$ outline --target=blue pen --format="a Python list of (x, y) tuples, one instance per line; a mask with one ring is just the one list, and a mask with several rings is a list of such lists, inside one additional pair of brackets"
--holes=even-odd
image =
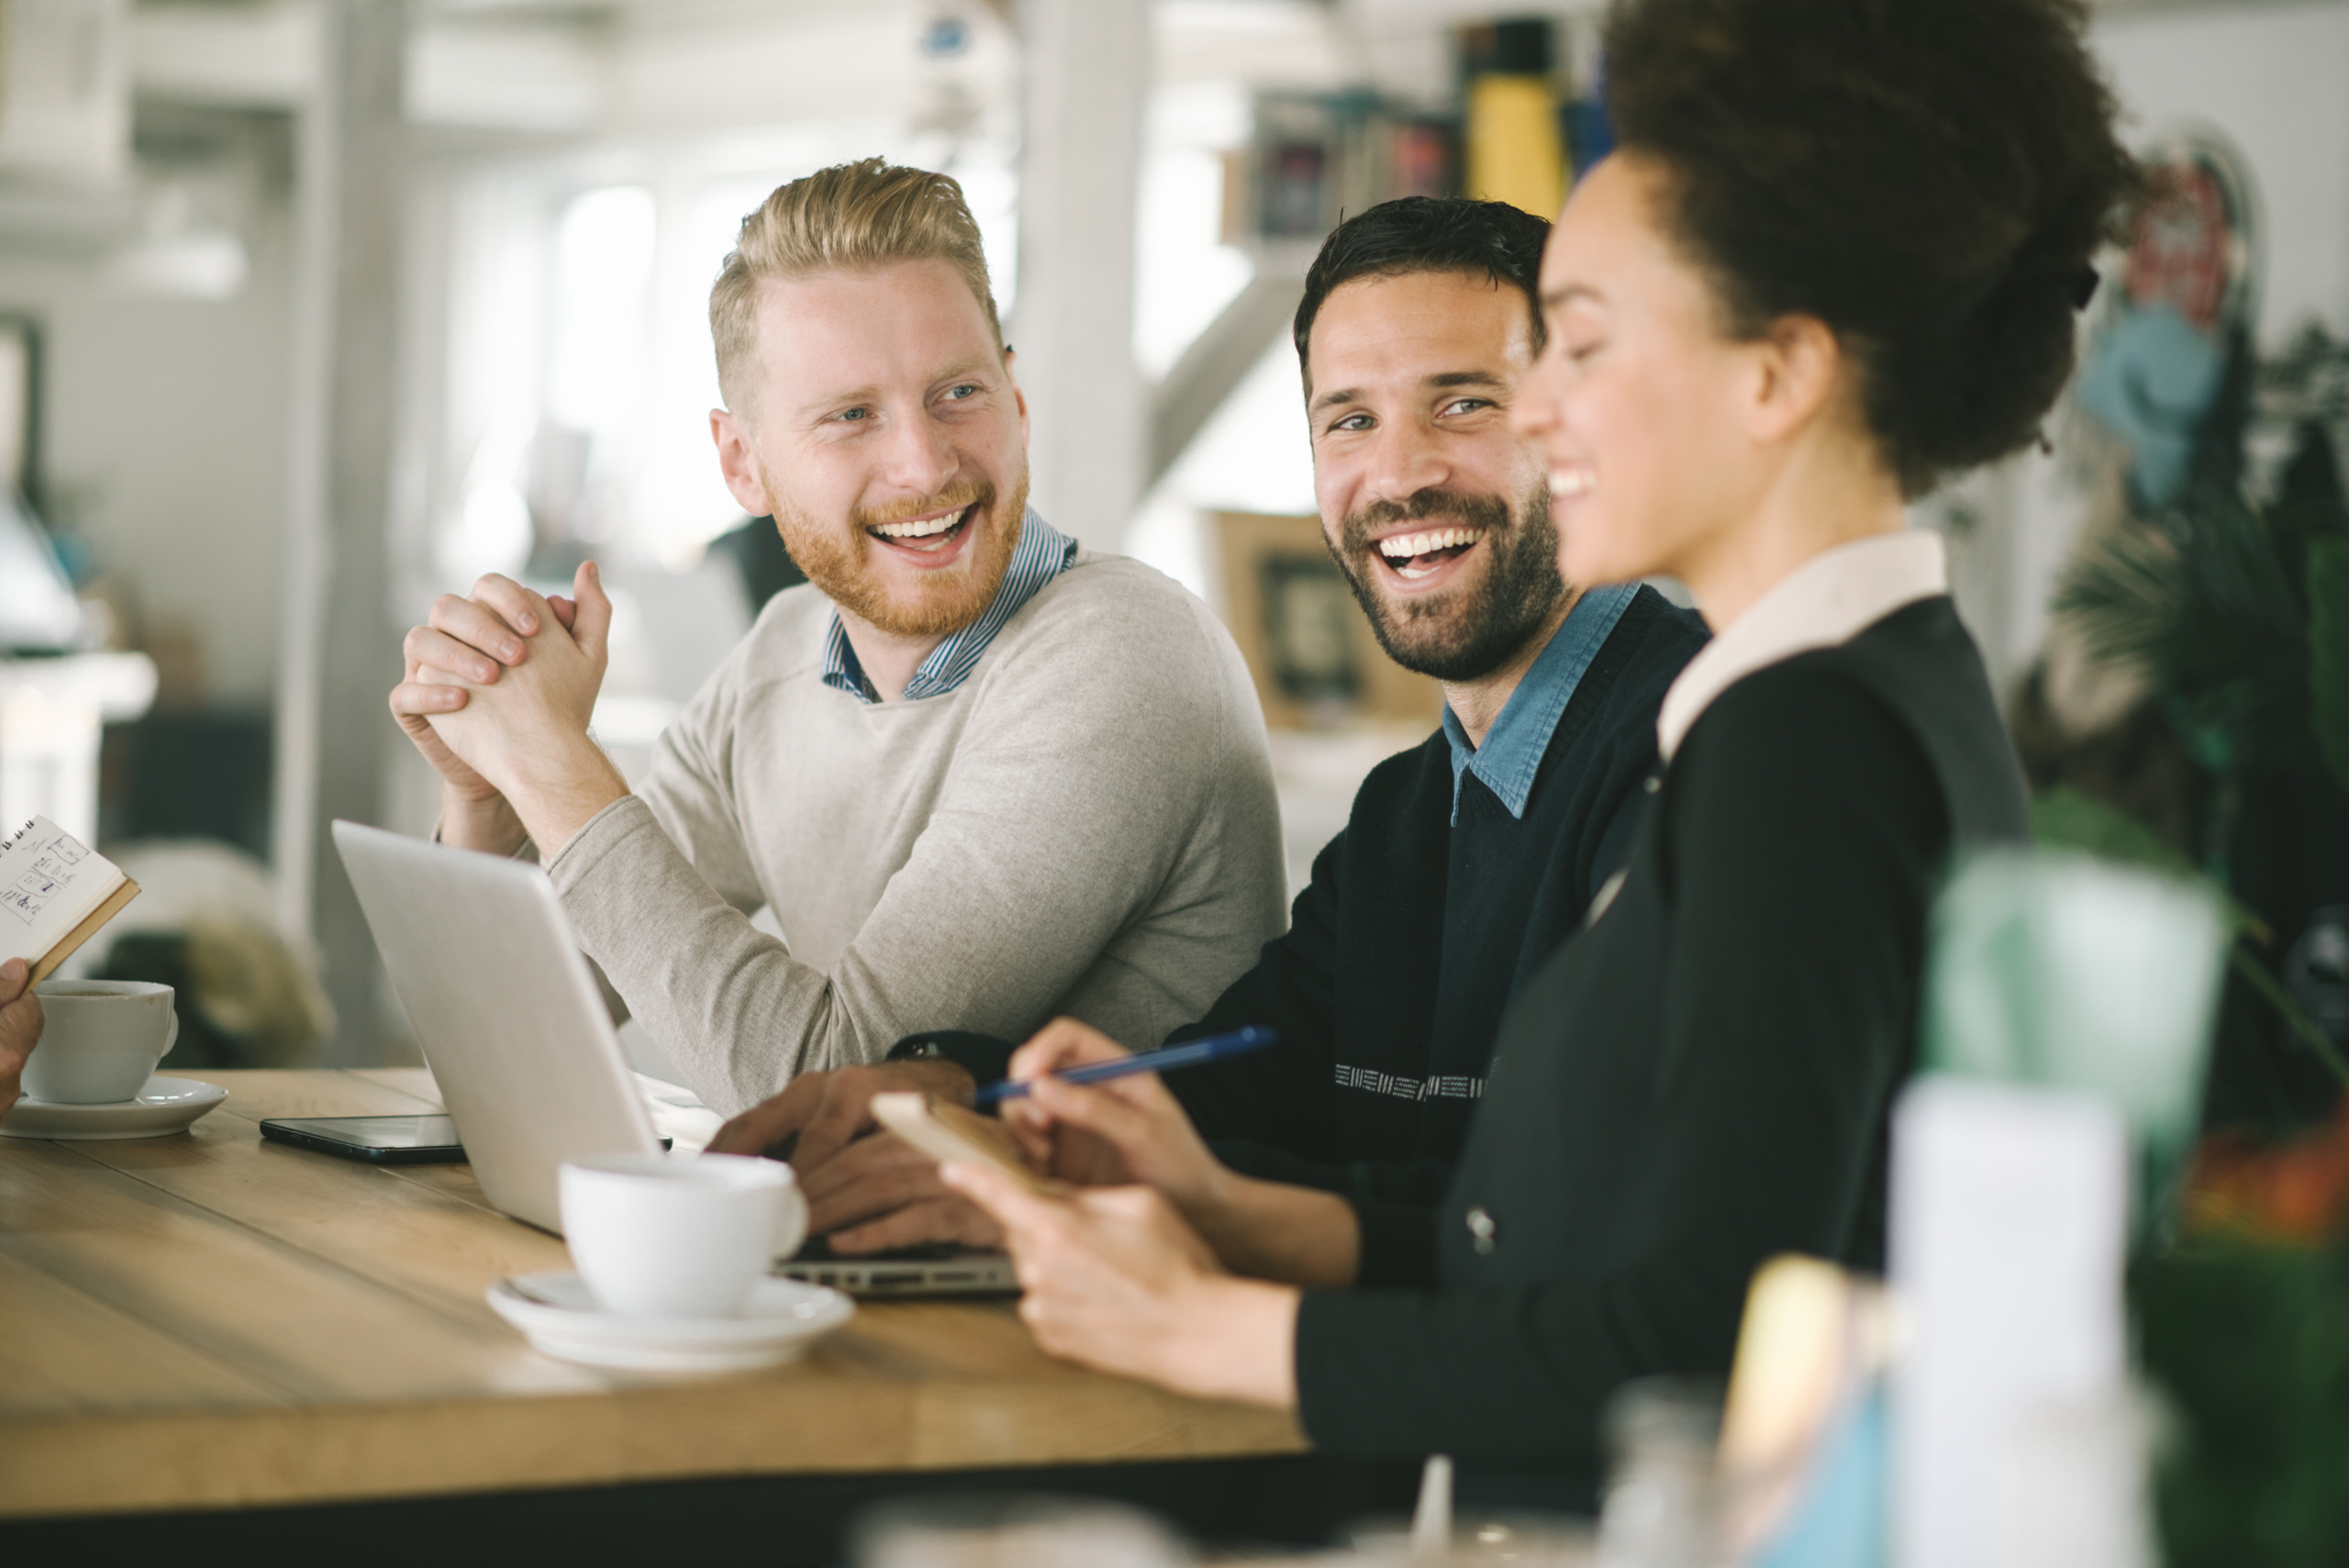
[[(1085, 1064), (1052, 1075), (1072, 1084), (1088, 1084), (1140, 1073), (1160, 1073), (1248, 1053), (1272, 1045), (1277, 1039), (1276, 1031), (1264, 1026), (1248, 1026), (1231, 1032), (1152, 1050), (1114, 1061)], [(1007, 1080), (977, 1089), (973, 1101), (974, 1106), (984, 1107), (1029, 1094), (1029, 1083), (1019, 1080)]]

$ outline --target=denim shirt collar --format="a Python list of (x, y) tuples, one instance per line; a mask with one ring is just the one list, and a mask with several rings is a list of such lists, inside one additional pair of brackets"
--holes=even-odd
[[(947, 637), (918, 664), (903, 695), (904, 700), (917, 700), (954, 692), (967, 680), (998, 631), (1033, 595), (1074, 562), (1078, 545), (1052, 528), (1031, 506), (1024, 512), (1019, 537), (999, 587), (985, 611), (974, 622)], [(836, 609), (829, 620), (821, 683), (871, 706), (881, 700), (859, 663)]]
[(1581, 594), (1564, 623), (1524, 674), (1479, 747), (1473, 744), (1448, 704), (1442, 716), (1442, 729), (1450, 744), (1454, 783), (1452, 820), (1456, 826), (1461, 784), (1471, 770), (1520, 820), (1556, 728), (1586, 671), (1640, 589), (1634, 583), (1589, 589)]

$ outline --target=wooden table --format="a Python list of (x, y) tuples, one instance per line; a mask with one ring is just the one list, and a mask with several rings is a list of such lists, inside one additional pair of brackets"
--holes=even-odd
[(0, 1139), (0, 1518), (504, 1492), (697, 1477), (891, 1472), (1292, 1454), (1305, 1447), (1291, 1418), (1255, 1408), (1188, 1399), (1046, 1358), (1007, 1306), (951, 1303), (871, 1305), (795, 1366), (695, 1380), (594, 1370), (540, 1356), (484, 1305), (484, 1289), (500, 1275), (569, 1266), (562, 1242), (488, 1208), (467, 1165), (373, 1167), (261, 1140), (262, 1117), (415, 1113), (440, 1108), (423, 1070), (213, 1073), (230, 1097), (186, 1134), (149, 1140), (56, 1142)]

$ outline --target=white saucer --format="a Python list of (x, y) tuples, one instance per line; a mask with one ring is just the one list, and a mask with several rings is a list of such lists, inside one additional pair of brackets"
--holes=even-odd
[(489, 1305), (546, 1354), (591, 1365), (659, 1372), (725, 1372), (765, 1367), (795, 1360), (813, 1341), (854, 1316), (854, 1303), (838, 1290), (771, 1276), (760, 1281), (742, 1317), (724, 1318), (658, 1318), (623, 1316), (601, 1310), (580, 1274), (556, 1270), (500, 1280), (485, 1293)]
[(214, 1084), (159, 1074), (150, 1078), (135, 1099), (102, 1104), (59, 1104), (22, 1096), (0, 1122), (0, 1136), (63, 1140), (107, 1140), (154, 1138), (181, 1132), (228, 1097), (228, 1090)]

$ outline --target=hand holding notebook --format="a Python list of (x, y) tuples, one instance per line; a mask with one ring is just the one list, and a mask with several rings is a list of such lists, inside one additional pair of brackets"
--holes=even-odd
[(117, 866), (47, 818), (36, 816), (13, 836), (0, 838), (0, 962), (21, 957), (30, 964), (30, 984), (39, 984), (139, 894), (140, 888)]

